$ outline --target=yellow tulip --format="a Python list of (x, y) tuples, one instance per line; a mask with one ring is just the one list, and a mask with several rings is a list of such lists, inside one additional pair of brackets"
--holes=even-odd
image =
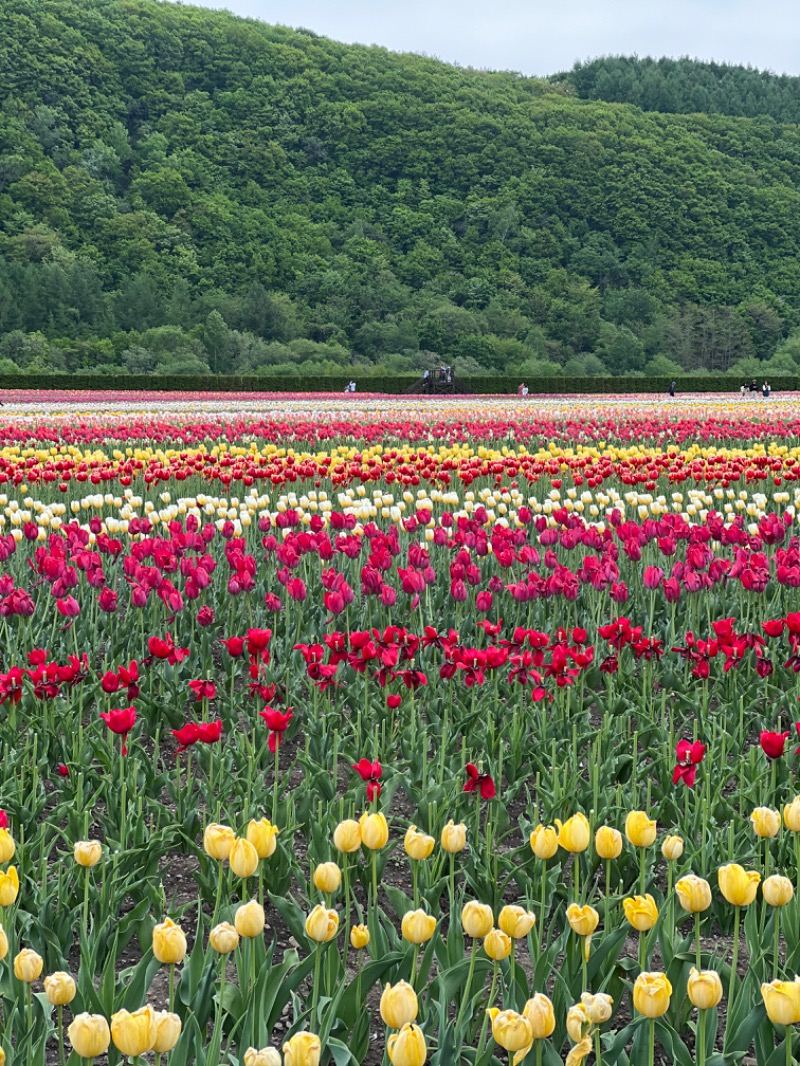
[(13, 966), (13, 970), (17, 979), (25, 983), (32, 983), (36, 981), (42, 973), (43, 967), (43, 959), (39, 954), (31, 949), (21, 949), (14, 959)]
[(254, 875), (258, 868), (259, 860), (258, 852), (253, 844), (245, 838), (237, 837), (234, 841), (229, 856), (230, 867), (235, 876), (245, 879)]
[(673, 987), (664, 973), (658, 972), (641, 972), (636, 979), (633, 996), (634, 1006), (637, 1012), (648, 1018), (656, 1018), (661, 1016), (668, 1010)]
[(632, 811), (627, 814), (625, 825), (625, 831), (628, 841), (633, 845), (639, 847), (648, 847), (654, 843), (657, 831), (657, 824), (655, 820), (650, 819), (646, 813), (641, 811)]
[(755, 898), (761, 878), (759, 873), (752, 871), (746, 871), (738, 864), (732, 863), (720, 867), (718, 871), (718, 880), (721, 893), (728, 902), (735, 906), (748, 906)]
[(58, 971), (44, 978), (44, 988), (48, 1001), (54, 1006), (63, 1006), (71, 1003), (76, 994), (76, 985), (74, 980), (68, 972)]
[(180, 926), (167, 917), (164, 922), (156, 925), (153, 930), (152, 939), (152, 946), (154, 957), (161, 963), (167, 965), (175, 965), (182, 962), (187, 952), (187, 944), (186, 937)]
[(442, 830), (441, 839), (441, 847), (447, 852), (453, 854), (458, 853), (464, 849), (466, 845), (466, 827), (464, 823), (454, 824), (453, 820), (449, 820)]
[(558, 834), (553, 826), (547, 826), (540, 824), (530, 833), (530, 846), (532, 851), (536, 857), (542, 860), (547, 860), (553, 857), (556, 853), (558, 849)]
[(491, 907), (473, 900), (466, 903), (461, 914), (462, 927), (466, 935), (475, 938), (484, 938), (493, 927), (493, 916)]
[(534, 914), (517, 905), (507, 905), (502, 908), (498, 918), (498, 926), (513, 939), (520, 939), (526, 936), (534, 926), (536, 919)]
[(567, 907), (566, 916), (572, 931), (581, 936), (589, 936), (593, 934), (599, 922), (599, 913), (589, 904), (583, 906), (573, 903)]
[(203, 843), (204, 849), (211, 858), (220, 861), (228, 859), (236, 839), (236, 835), (231, 827), (211, 822), (205, 829)]
[(721, 980), (719, 974), (713, 970), (706, 970), (698, 971), (695, 967), (691, 967), (687, 987), (688, 998), (693, 1005), (701, 1010), (710, 1009), (718, 1005), (722, 997), (723, 992)]
[(307, 917), (305, 925), (305, 932), (308, 937), (318, 943), (324, 943), (333, 939), (338, 932), (339, 920), (338, 913), (334, 910), (327, 909), (322, 905), (318, 903)]
[(331, 894), (337, 891), (341, 885), (342, 875), (340, 868), (335, 862), (327, 862), (316, 866), (313, 876), (313, 882), (316, 888), (321, 892)]
[(518, 1052), (525, 1048), (529, 1048), (533, 1041), (531, 1024), (525, 1016), (512, 1010), (501, 1010), (495, 1006), (485, 1011), (490, 1016), (493, 1038), (499, 1046), (510, 1052)]
[(176, 1014), (166, 1011), (155, 1011), (156, 1037), (151, 1049), (159, 1055), (169, 1053), (176, 1045), (182, 1030), (181, 1018)]
[(122, 1009), (111, 1016), (111, 1037), (116, 1048), (124, 1055), (133, 1058), (152, 1050), (158, 1035), (155, 1012), (149, 1004), (132, 1013)]
[(794, 888), (792, 883), (787, 877), (779, 875), (772, 875), (765, 880), (762, 885), (762, 895), (767, 904), (773, 907), (783, 907), (793, 900)]
[(0, 962), (8, 955), (9, 945), (7, 935), (1, 923), (0, 926)]
[(359, 823), (351, 819), (346, 819), (338, 824), (335, 829), (333, 838), (334, 846), (340, 851), (344, 853), (352, 853), (356, 851), (360, 848), (362, 843), (361, 830)]
[(390, 1028), (399, 1029), (404, 1025), (415, 1021), (418, 1013), (418, 998), (413, 988), (407, 981), (401, 981), (394, 985), (386, 984), (380, 999), (380, 1013), (384, 1024)]
[(567, 1033), (570, 1039), (574, 1043), (579, 1043), (582, 1039), (584, 1035), (584, 1031), (590, 1024), (587, 1010), (584, 1004), (580, 1003), (570, 1007), (567, 1014), (566, 1025)]
[(626, 918), (631, 926), (639, 932), (649, 931), (655, 925), (658, 918), (658, 910), (654, 899), (651, 894), (644, 896), (634, 896), (623, 901), (623, 907)]
[(784, 823), (787, 829), (793, 832), (800, 832), (800, 796), (796, 796), (790, 803), (784, 806), (783, 815)]
[(222, 922), (213, 928), (209, 935), (209, 943), (212, 949), (220, 954), (228, 954), (234, 951), (239, 945), (239, 935), (234, 926), (227, 922)]
[(533, 1040), (545, 1039), (552, 1035), (556, 1024), (553, 1003), (544, 993), (535, 993), (533, 997), (526, 1002), (523, 1012), (531, 1027)]
[(361, 840), (364, 846), (370, 850), (380, 850), (388, 843), (389, 834), (388, 825), (385, 816), (381, 813), (369, 813), (365, 812), (360, 819)]
[(369, 944), (370, 940), (370, 933), (368, 927), (362, 924), (359, 924), (352, 927), (350, 934), (350, 943), (354, 949), (359, 950), (366, 948)]
[(597, 831), (595, 835), (595, 849), (598, 856), (604, 860), (611, 860), (616, 858), (621, 854), (623, 843), (621, 833), (616, 829), (606, 826), (602, 826)]
[(251, 1047), (246, 1050), (244, 1056), (244, 1066), (282, 1066), (282, 1061), (280, 1053), (275, 1048), (268, 1048), (256, 1049)]
[(767, 839), (774, 838), (779, 833), (781, 822), (781, 817), (779, 811), (766, 807), (757, 807), (751, 814), (750, 818), (755, 834), (762, 839)]
[(321, 1054), (321, 1042), (318, 1036), (311, 1033), (304, 1032), (295, 1034), (282, 1048), (284, 1057), (284, 1066), (319, 1066)]
[(74, 1018), (68, 1029), (68, 1036), (74, 1050), (81, 1059), (93, 1059), (102, 1055), (107, 1051), (111, 1041), (111, 1034), (107, 1020), (103, 1016), (86, 1013), (81, 1013)]
[(794, 1025), (800, 1023), (800, 982), (796, 977), (794, 981), (784, 981), (776, 980), (761, 985), (761, 993), (768, 1016), (773, 1023), (785, 1026)]
[(574, 854), (581, 853), (587, 849), (590, 839), (590, 828), (588, 820), (583, 813), (579, 812), (563, 823), (557, 819), (555, 823), (558, 830), (558, 844), (565, 850)]
[(704, 879), (690, 872), (676, 882), (675, 888), (681, 907), (689, 913), (699, 913), (710, 907), (712, 900), (710, 884)]
[(234, 917), (234, 927), (239, 936), (248, 939), (253, 939), (261, 936), (265, 927), (265, 910), (257, 900), (252, 900), (237, 907)]
[(0, 828), (0, 863), (4, 864), (8, 862), (14, 857), (15, 851), (15, 842), (9, 830), (4, 828)]
[(594, 994), (587, 992), (583, 992), (581, 996), (581, 1002), (585, 1008), (590, 1022), (594, 1025), (602, 1025), (611, 1018), (613, 1011), (613, 998), (609, 995), (605, 993), (600, 993)]
[(251, 820), (248, 824), (246, 831), (246, 838), (256, 849), (259, 859), (267, 859), (273, 855), (277, 846), (277, 836), (280, 830), (264, 817), (259, 820)]
[(74, 845), (73, 853), (76, 864), (86, 868), (94, 867), (100, 860), (102, 856), (102, 845), (99, 841), (93, 840), (88, 840), (84, 841), (77, 841)]
[(422, 861), (428, 858), (431, 854), (435, 845), (434, 838), (422, 832), (418, 831), (416, 825), (410, 825), (404, 837), (404, 847), (407, 854), (410, 858), (418, 861)]
[(680, 836), (674, 835), (668, 835), (663, 841), (661, 850), (663, 858), (670, 862), (678, 861), (682, 856), (684, 852), (684, 841)]
[(401, 924), (401, 931), (404, 938), (409, 942), (417, 945), (428, 941), (432, 937), (436, 927), (436, 918), (422, 910), (418, 910), (406, 912), (403, 916)]
[(587, 1035), (577, 1044), (570, 1050), (565, 1061), (565, 1066), (579, 1066), (589, 1054), (590, 1055), (593, 1049), (592, 1039)]
[(486, 954), (495, 961), (500, 961), (508, 957), (511, 951), (512, 942), (510, 937), (506, 933), (499, 929), (492, 929), (484, 938), (483, 948)]
[(405, 1024), (399, 1032), (390, 1036), (387, 1045), (388, 1055), (392, 1066), (423, 1066), (427, 1057), (427, 1046), (421, 1029), (416, 1024)]
[(17, 871), (15, 866), (10, 866), (7, 871), (0, 871), (0, 906), (10, 906), (16, 901), (19, 889), (19, 881)]

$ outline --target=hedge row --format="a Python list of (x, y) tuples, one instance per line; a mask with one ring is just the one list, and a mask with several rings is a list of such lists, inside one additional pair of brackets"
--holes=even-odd
[[(189, 376), (117, 375), (112, 378), (91, 374), (33, 374), (29, 375), (0, 375), (0, 390), (84, 390), (192, 392), (313, 392), (341, 393), (353, 374), (308, 380), (300, 377), (233, 376)], [(614, 394), (637, 393), (667, 394), (671, 379), (667, 377), (585, 377), (526, 379), (531, 393), (558, 394)], [(366, 374), (355, 375), (358, 391), (401, 395), (412, 389), (419, 379), (408, 375)], [(735, 393), (739, 387), (739, 379), (723, 375), (693, 376), (675, 379), (678, 393), (716, 392)], [(458, 380), (461, 386), (474, 394), (515, 394), (519, 385), (519, 379), (495, 375), (481, 375)], [(774, 391), (800, 390), (800, 375), (777, 378), (771, 383)]]

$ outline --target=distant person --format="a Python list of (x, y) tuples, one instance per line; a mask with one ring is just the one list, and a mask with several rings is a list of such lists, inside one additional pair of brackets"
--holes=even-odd
[(753, 377), (751, 385), (751, 393), (754, 397), (758, 395), (758, 391), (757, 380)]
[(517, 390), (517, 394), (520, 398), (523, 394), (524, 384), (520, 383)]
[(673, 380), (670, 385), (669, 390), (669, 396), (674, 399), (676, 394), (676, 382)]
[(524, 397), (527, 397), (529, 393), (528, 385), (523, 383), (521, 395)]
[(453, 380), (453, 372), (451, 366), (447, 366), (445, 369), (445, 379), (447, 385), (451, 385)]
[(762, 388), (762, 398), (769, 398), (771, 393), (771, 389), (768, 383), (765, 381)]
[(431, 383), (430, 380), (430, 370), (425, 368), (423, 375), (423, 391), (429, 392)]
[(742, 399), (744, 399), (746, 395), (747, 389), (747, 385), (743, 383), (740, 388), (740, 395)]

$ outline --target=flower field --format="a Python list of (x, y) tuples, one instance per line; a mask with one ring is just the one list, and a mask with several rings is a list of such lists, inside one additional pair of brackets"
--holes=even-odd
[(750, 402), (720, 397), (461, 398), (161, 396), (16, 393), (0, 411), (0, 923), (1, 1064), (159, 1063), (163, 1066), (246, 1066), (528, 1064), (779, 1066), (800, 1061), (800, 787), (797, 776), (800, 735), (800, 395)]

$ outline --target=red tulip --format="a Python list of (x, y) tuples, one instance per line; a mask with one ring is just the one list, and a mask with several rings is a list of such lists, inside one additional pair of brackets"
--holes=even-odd
[(238, 658), (243, 654), (245, 642), (243, 637), (234, 636), (227, 638), (222, 638), (221, 642), (226, 648), (229, 655), (233, 658)]
[(676, 752), (677, 764), (673, 772), (673, 784), (677, 784), (681, 780), (689, 787), (693, 787), (695, 783), (697, 767), (703, 760), (707, 747), (699, 741), (693, 743), (685, 740), (680, 740), (676, 746)]
[(215, 683), (210, 680), (200, 679), (189, 681), (188, 686), (193, 693), (197, 701), (214, 699), (216, 695), (216, 690)]
[(200, 742), (207, 744), (217, 743), (221, 737), (223, 729), (223, 724), (221, 720), (216, 720), (211, 722), (206, 722), (198, 724), (198, 738)]
[(258, 713), (266, 723), (270, 731), (268, 744), (270, 752), (275, 753), (279, 747), (281, 742), (283, 732), (288, 728), (289, 723), (293, 716), (292, 708), (287, 708), (285, 713), (271, 707), (268, 707)]
[(190, 722), (176, 730), (172, 730), (173, 735), (180, 744), (175, 754), (179, 754), (195, 744), (200, 740), (199, 726), (195, 723)]
[(760, 744), (766, 756), (772, 760), (776, 760), (782, 757), (784, 753), (786, 740), (789, 735), (789, 731), (781, 732), (774, 732), (765, 730), (760, 733)]
[(7, 829), (9, 822), (7, 814), (5, 810), (0, 809), (0, 829)]
[(123, 737), (122, 755), (127, 755), (127, 745), (125, 739), (135, 724), (137, 713), (134, 705), (129, 707), (118, 709), (113, 709), (107, 712), (100, 712), (100, 718), (104, 720), (108, 728), (114, 733)]
[(382, 775), (382, 767), (379, 761), (371, 761), (363, 757), (357, 764), (352, 764), (352, 769), (356, 771), (363, 781), (367, 783), (366, 793), (368, 802), (373, 802), (380, 794), (381, 790), (380, 779)]
[(67, 766), (63, 763), (59, 763), (57, 766), (57, 773), (62, 777), (69, 777), (69, 770)]
[(465, 768), (467, 775), (467, 780), (462, 788), (464, 792), (471, 792), (478, 791), (482, 799), (487, 800), (495, 797), (496, 793), (495, 784), (491, 776), (487, 773), (481, 773), (474, 764), (468, 763)]

